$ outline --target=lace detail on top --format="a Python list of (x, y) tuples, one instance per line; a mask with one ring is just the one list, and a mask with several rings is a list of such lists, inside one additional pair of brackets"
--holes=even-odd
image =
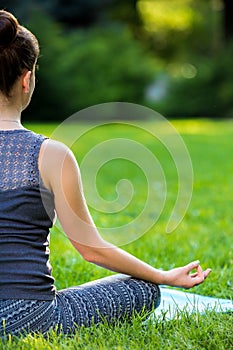
[(45, 138), (44, 136), (36, 134), (26, 129), (19, 129), (15, 130), (5, 130), (0, 131), (0, 191), (13, 190), (19, 188), (26, 187), (39, 186), (40, 178), (38, 166), (38, 156), (41, 144)]

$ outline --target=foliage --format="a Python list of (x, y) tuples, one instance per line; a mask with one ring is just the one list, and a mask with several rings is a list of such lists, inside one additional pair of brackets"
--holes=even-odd
[[(204, 116), (219, 117), (232, 116), (233, 111), (232, 100), (233, 83), (230, 58), (232, 54), (231, 44), (233, 29), (231, 14), (232, 0), (226, 0), (155, 0), (81, 0), (43, 0), (1, 0), (1, 6), (13, 12), (23, 24), (28, 24), (37, 35), (41, 44), (42, 56), (40, 60), (41, 69), (38, 73), (38, 85), (31, 105), (25, 113), (25, 118), (44, 120), (53, 119), (61, 119), (85, 107), (109, 101), (125, 101), (148, 105), (169, 116)], [(144, 100), (145, 92), (152, 81), (157, 79), (158, 85), (164, 85), (159, 76), (166, 76), (166, 99), (152, 101)], [(196, 74), (182, 74), (187, 69), (196, 70)]]
[(105, 19), (105, 8), (112, 4), (113, 0), (101, 0), (103, 1), (95, 0), (87, 0), (83, 1), (71, 0), (55, 0), (51, 8), (50, 12), (55, 19), (60, 22), (65, 23), (70, 27), (86, 27), (95, 25), (98, 22)]
[[(165, 60), (169, 62), (179, 59), (181, 57), (188, 57), (193, 54), (207, 53), (212, 51), (221, 31), (221, 27), (217, 11), (213, 9), (209, 1), (180, 0), (178, 3), (176, 0), (165, 0), (161, 1), (147, 0), (139, 0), (137, 4), (138, 11), (141, 18), (144, 31), (144, 38), (149, 44), (154, 53), (161, 56)], [(208, 15), (208, 21), (205, 20)]]
[(75, 0), (32, 0), (29, 2), (26, 0), (21, 0), (20, 3), (16, 0), (2, 0), (0, 5), (10, 11), (12, 11), (23, 21), (28, 21), (34, 9), (46, 11), (47, 14), (51, 15), (54, 20), (64, 24), (69, 28), (76, 28), (81, 27), (85, 28), (98, 25), (102, 23), (104, 24), (112, 21), (123, 22), (127, 24), (131, 24), (138, 25), (136, 6), (137, 0), (127, 0), (127, 3), (123, 0), (83, 0), (79, 1)]
[(193, 64), (185, 65), (191, 70), (186, 72), (183, 65), (177, 66), (178, 70), (178, 74), (172, 78), (167, 92), (167, 96), (155, 105), (161, 112), (168, 116), (175, 117), (197, 116), (200, 117), (204, 116), (215, 117), (233, 117), (233, 91), (232, 87), (233, 75), (233, 70), (231, 62), (231, 58), (233, 54), (233, 45), (229, 45), (213, 57), (198, 59), (199, 58), (193, 59)]
[(94, 28), (85, 31), (79, 30), (67, 31), (44, 15), (39, 13), (34, 16), (28, 27), (38, 36), (40, 42), (42, 55), (39, 61), (40, 68), (37, 74), (38, 80), (34, 98), (30, 107), (25, 113), (26, 117), (31, 115), (38, 119), (63, 119), (76, 111), (86, 107), (100, 103), (112, 101), (123, 101), (139, 103), (143, 103), (145, 87), (151, 82), (155, 75), (156, 70), (153, 65), (151, 59), (139, 43), (135, 41), (130, 33), (125, 27), (117, 26), (109, 28)]

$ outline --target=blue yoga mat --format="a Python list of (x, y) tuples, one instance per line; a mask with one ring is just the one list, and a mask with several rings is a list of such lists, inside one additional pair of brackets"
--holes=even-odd
[(233, 312), (233, 300), (217, 298), (204, 296), (188, 292), (181, 291), (174, 289), (166, 287), (160, 286), (161, 294), (161, 304), (154, 312), (150, 317), (163, 320), (170, 320), (179, 317), (182, 311), (186, 314), (191, 314), (195, 312), (198, 312), (203, 314), (207, 311), (226, 312)]

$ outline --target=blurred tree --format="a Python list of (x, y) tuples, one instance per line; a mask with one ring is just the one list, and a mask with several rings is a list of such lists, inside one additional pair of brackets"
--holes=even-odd
[(35, 94), (31, 104), (24, 114), (26, 118), (32, 116), (36, 119), (52, 120), (60, 120), (81, 109), (100, 103), (120, 101), (126, 101), (134, 103), (144, 103), (145, 89), (152, 81), (156, 75), (155, 62), (145, 51), (137, 40), (133, 38), (131, 32), (124, 27), (110, 28), (106, 32), (105, 28), (89, 28), (85, 30), (77, 29), (67, 32), (62, 25), (55, 22), (43, 14), (37, 11), (32, 18), (28, 26), (36, 35), (39, 39), (41, 50), (41, 56), (39, 60), (40, 69), (37, 73), (38, 82), (35, 90)]
[(212, 9), (209, 1), (197, 0), (179, 0), (179, 3), (175, 0), (165, 0), (161, 1), (147, 0), (138, 0), (137, 8), (143, 24), (144, 33), (148, 40), (151, 48), (154, 52), (160, 55), (166, 60), (170, 61), (182, 57), (189, 56), (195, 53), (209, 54), (214, 45), (216, 32), (215, 30), (217, 26), (215, 13)]
[(84, 27), (84, 28), (102, 24), (106, 24), (110, 25), (114, 22), (122, 22), (128, 25), (132, 28), (136, 29), (139, 24), (139, 18), (136, 7), (137, 3), (137, 0), (101, 0), (103, 1), (95, 0), (30, 0), (32, 1), (24, 0), (19, 1), (17, 0), (2, 0), (0, 5), (4, 8), (14, 12), (20, 19), (27, 20), (35, 9), (39, 9), (44, 11), (51, 15), (54, 19), (64, 24), (68, 27), (73, 28)]
[[(31, 109), (25, 112), (34, 114), (38, 118), (42, 116), (56, 119), (92, 104), (116, 100), (127, 100), (131, 102), (143, 103), (143, 93), (152, 79), (156, 91), (156, 76), (159, 83), (165, 76), (166, 94), (171, 96), (164, 103), (164, 113), (174, 111), (178, 115), (187, 115), (190, 111), (198, 115), (209, 114), (228, 115), (232, 112), (233, 70), (227, 56), (233, 52), (231, 44), (233, 37), (233, 0), (82, 0), (1, 0), (1, 7), (13, 12), (24, 25), (30, 24), (33, 31), (38, 35), (42, 50), (41, 69), (38, 74), (39, 81)], [(151, 69), (145, 47), (154, 53), (153, 69)], [(188, 97), (186, 106), (182, 98), (187, 95), (192, 96), (193, 107)], [(164, 73), (159, 76), (155, 70), (156, 66)], [(212, 101), (218, 101), (218, 107), (213, 107)], [(46, 20), (46, 14), (50, 14), (52, 21)], [(209, 92), (205, 100), (205, 91)], [(37, 11), (37, 18), (32, 14)], [(54, 21), (62, 25), (55, 25)]]
[(135, 33), (140, 26), (140, 19), (138, 15), (137, 8), (137, 0), (101, 0), (103, 1), (95, 0), (53, 0), (54, 4), (51, 13), (54, 18), (70, 27), (88, 27), (101, 24), (106, 25), (112, 25), (112, 23), (121, 22), (129, 26)]
[(64, 23), (70, 27), (89, 27), (95, 25), (103, 16), (104, 11), (105, 7), (111, 4), (112, 0), (101, 0), (103, 1), (95, 0), (53, 0), (53, 5), (50, 12), (53, 17), (60, 22)]
[(33, 12), (37, 9), (44, 10), (42, 11), (48, 12), (54, 5), (54, 1), (56, 0), (40, 0), (42, 1), (36, 0), (29, 0), (31, 1), (25, 0), (19, 0), (21, 1), (15, 0), (1, 0), (1, 7), (15, 14), (16, 17), (22, 22), (24, 22), (28, 20)]
[[(233, 53), (233, 42), (223, 49), (225, 50), (221, 50), (211, 59), (207, 57), (200, 60), (197, 56), (194, 62), (197, 74), (193, 74), (193, 77), (189, 76), (180, 76), (173, 77), (169, 85), (168, 92), (166, 96), (156, 103), (156, 107), (167, 116), (172, 117), (184, 118), (191, 117), (214, 117), (218, 118), (222, 117), (233, 118), (233, 69), (231, 64)], [(151, 106), (155, 108), (155, 103)]]
[(127, 25), (137, 37), (140, 32), (141, 32), (142, 22), (137, 8), (138, 0), (112, 0), (112, 4), (111, 5), (107, 11), (109, 18), (115, 22), (121, 22)]
[(231, 0), (223, 0), (224, 6), (224, 27), (225, 39), (228, 41), (232, 41), (233, 39), (233, 1)]
[[(71, 28), (85, 27), (89, 27), (102, 24), (111, 26), (112, 22), (126, 24), (138, 38), (144, 41), (149, 38), (152, 46), (160, 51), (167, 48), (166, 56), (175, 51), (184, 42), (185, 46), (190, 39), (190, 35), (193, 30), (197, 30), (191, 38), (197, 46), (197, 38), (195, 41), (195, 34), (201, 44), (206, 37), (211, 38), (210, 31), (213, 25), (213, 17), (211, 13), (214, 7), (223, 9), (217, 13), (222, 17), (222, 31), (225, 35), (226, 41), (231, 40), (233, 33), (233, 23), (232, 19), (233, 7), (233, 0), (179, 0), (179, 2), (172, 0), (100, 0), (20, 0), (1, 0), (1, 7), (9, 10), (16, 14), (19, 19), (23, 21), (27, 21), (35, 9), (39, 9), (48, 13), (56, 20)], [(198, 35), (198, 27), (202, 26), (202, 34)], [(172, 40), (168, 43), (171, 36)]]

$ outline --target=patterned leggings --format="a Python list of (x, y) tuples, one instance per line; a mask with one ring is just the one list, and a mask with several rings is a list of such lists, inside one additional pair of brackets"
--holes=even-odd
[(114, 275), (116, 276), (107, 277), (99, 280), (56, 292), (56, 296), (54, 300), (50, 301), (24, 300), (0, 300), (0, 336), (3, 337), (8, 334), (17, 335), (27, 332), (37, 332), (45, 334), (51, 329), (61, 332), (65, 334), (74, 332), (76, 327), (81, 325), (88, 326), (102, 322), (104, 320), (110, 323), (132, 317), (133, 314), (140, 313), (144, 311), (148, 313), (160, 305), (160, 291), (158, 286), (141, 280), (134, 279), (128, 276), (122, 275)]

